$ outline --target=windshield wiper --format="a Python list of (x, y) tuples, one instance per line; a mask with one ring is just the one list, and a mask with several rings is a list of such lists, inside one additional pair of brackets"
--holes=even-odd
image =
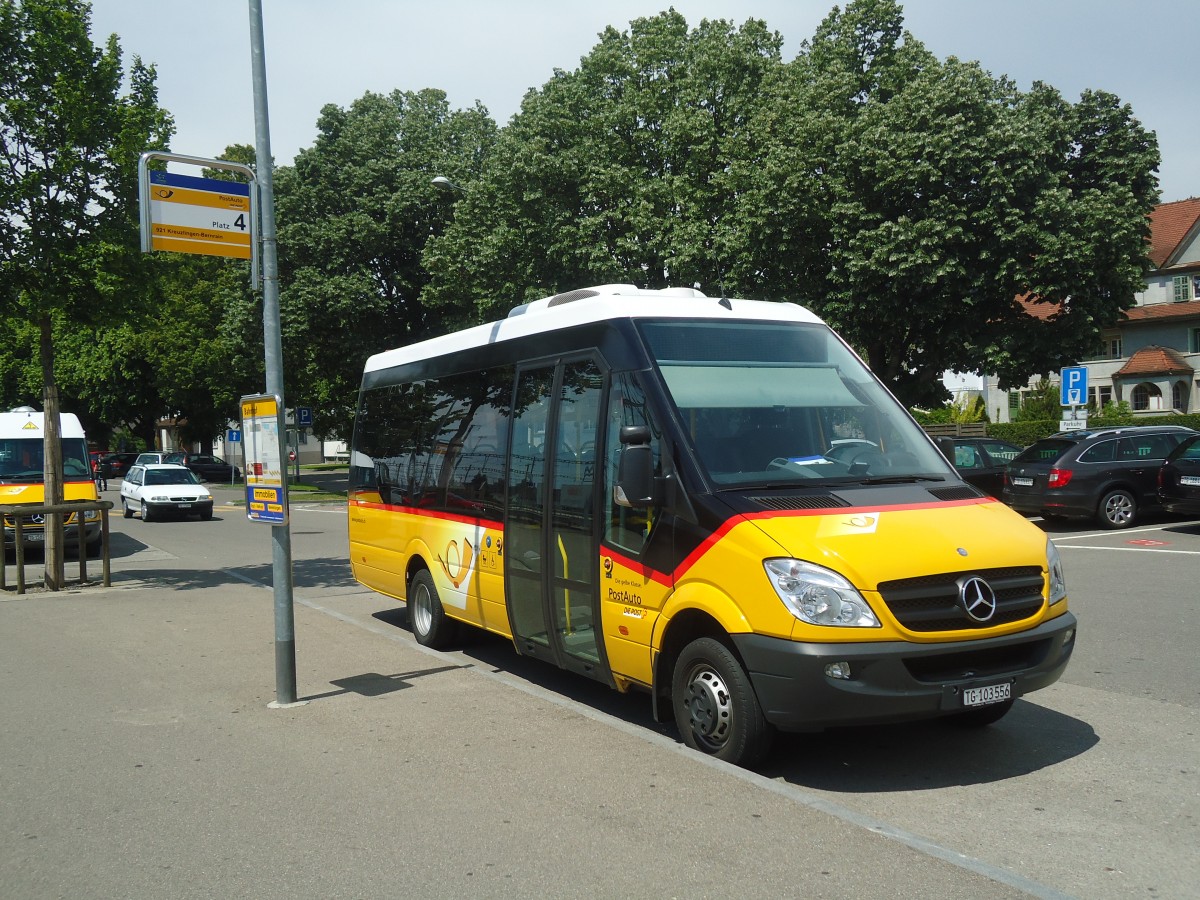
[(945, 481), (944, 477), (923, 475), (896, 475), (892, 476), (879, 476), (855, 479), (854, 483), (870, 485), (885, 484), (900, 484), (926, 482), (941, 482)]

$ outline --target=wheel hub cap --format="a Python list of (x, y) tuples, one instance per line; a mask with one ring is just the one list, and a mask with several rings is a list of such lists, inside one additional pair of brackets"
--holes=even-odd
[(732, 721), (732, 706), (728, 689), (718, 674), (710, 669), (705, 669), (696, 673), (689, 683), (685, 700), (694, 733), (714, 745), (721, 745), (726, 741)]
[(416, 593), (411, 604), (411, 613), (413, 620), (412, 624), (420, 633), (424, 634), (429, 630), (432, 620), (432, 612), (428, 593), (422, 586)]

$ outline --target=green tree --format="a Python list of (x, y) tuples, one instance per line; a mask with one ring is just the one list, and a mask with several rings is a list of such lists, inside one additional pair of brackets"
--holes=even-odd
[[(95, 322), (114, 304), (136, 273), (136, 162), (141, 151), (165, 145), (171, 131), (171, 120), (157, 105), (154, 70), (135, 57), (128, 74), (128, 92), (122, 95), (123, 71), (118, 40), (113, 34), (101, 50), (90, 39), (90, 5), (81, 0), (0, 0), (0, 131), (5, 177), (0, 183), (0, 279), (9, 311), (38, 325), (46, 431), (46, 495), (49, 502), (62, 502), (62, 477), (58, 427), (59, 404), (54, 371), (55, 326)], [(60, 587), (62, 558), (57, 522), (53, 518), (47, 531), (47, 586)]]
[(315, 431), (349, 437), (363, 364), (368, 354), (446, 331), (445, 321), (455, 315), (454, 307), (428, 308), (418, 300), (429, 278), (421, 260), (427, 242), (444, 230), (455, 208), (431, 183), (436, 175), (471, 181), (495, 140), (496, 126), (482, 107), (451, 111), (442, 91), (427, 90), (415, 93), (365, 94), (346, 110), (330, 104), (321, 110), (316, 143), (298, 154), (294, 166), (278, 169), (275, 182), (279, 224), (281, 301), (287, 396), (314, 408)]
[(1061, 418), (1061, 397), (1059, 387), (1043, 377), (1032, 387), (1022, 394), (1021, 405), (1013, 417), (1013, 421), (1032, 421), (1057, 420)]
[(908, 410), (921, 425), (936, 424), (968, 424), (987, 420), (987, 414), (982, 397), (977, 396), (969, 398), (963, 394), (940, 406), (929, 409), (914, 407)]
[(986, 420), (987, 413), (982, 396), (971, 397), (961, 396), (954, 399), (949, 405), (951, 422), (961, 424), (979, 423)]
[(1126, 401), (1108, 401), (1097, 414), (1094, 410), (1090, 401), (1088, 407), (1090, 415), (1095, 419), (1102, 420), (1105, 425), (1109, 426), (1134, 424), (1136, 420), (1130, 403)]
[[(179, 439), (186, 444), (211, 442), (238, 414), (237, 397), (262, 390), (262, 340), (261, 309), (250, 284), (248, 263), (213, 257), (173, 253), (157, 253), (144, 259), (145, 280), (130, 284), (126, 297), (137, 316), (115, 315), (99, 326), (74, 329), (60, 338), (56, 351), (60, 393), (78, 409), (90, 435), (100, 441), (116, 430), (131, 433), (149, 448), (156, 445), (158, 421), (175, 419)], [(252, 165), (255, 151), (244, 144), (227, 147), (219, 158)], [(204, 169), (207, 178), (242, 180), (227, 170)]]
[[(766, 296), (796, 296), (824, 316), (864, 353), (871, 368), (909, 404), (944, 398), (940, 377), (944, 369), (997, 372), (1003, 387), (1023, 384), (1030, 375), (1078, 358), (1133, 299), (1146, 269), (1146, 217), (1156, 202), (1156, 141), (1112, 95), (1088, 92), (1074, 105), (1041, 83), (1024, 95), (1006, 78), (993, 78), (975, 63), (935, 58), (904, 27), (896, 0), (857, 0), (829, 14), (805, 49), (771, 85), (771, 97), (754, 120), (749, 154), (735, 165), (746, 246), (737, 280)], [(1033, 317), (1015, 298), (1024, 295), (1045, 314)]]
[(424, 299), (431, 305), (473, 305), (478, 318), (494, 317), (531, 298), (582, 285), (619, 281), (654, 287), (698, 283), (716, 294), (727, 279), (737, 226), (728, 162), (739, 153), (747, 119), (760, 103), (763, 80), (780, 65), (780, 36), (755, 19), (737, 29), (725, 21), (704, 21), (693, 31), (676, 11), (634, 21), (625, 33), (609, 27), (576, 72), (559, 71), (540, 89), (529, 92), (466, 196), (458, 202), (454, 224), (429, 244), (425, 258), (433, 279)]

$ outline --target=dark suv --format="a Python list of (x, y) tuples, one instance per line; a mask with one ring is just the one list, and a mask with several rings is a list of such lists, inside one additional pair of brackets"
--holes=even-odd
[(1200, 516), (1200, 434), (1188, 438), (1176, 447), (1160, 470), (1158, 480), (1158, 494), (1160, 503), (1168, 512), (1188, 516)]
[(1058, 433), (1034, 443), (1015, 458), (1008, 467), (1001, 500), (1020, 513), (1055, 518), (1067, 517), (1094, 518), (1107, 529), (1131, 527), (1141, 510), (1158, 506), (1157, 479), (1159, 470), (1168, 454), (1187, 437), (1197, 433), (1191, 429), (1178, 426), (1134, 426)]

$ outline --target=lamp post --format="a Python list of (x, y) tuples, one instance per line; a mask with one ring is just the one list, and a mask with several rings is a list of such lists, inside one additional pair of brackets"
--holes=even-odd
[(467, 194), (466, 190), (448, 178), (440, 175), (434, 177), (431, 181), (432, 185), (439, 190), (450, 193), (454, 193)]

